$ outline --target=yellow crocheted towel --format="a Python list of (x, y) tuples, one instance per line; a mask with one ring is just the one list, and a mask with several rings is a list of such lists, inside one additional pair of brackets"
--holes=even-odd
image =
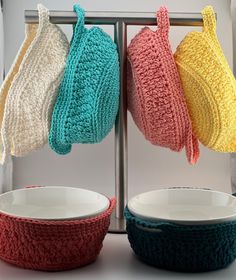
[(179, 45), (175, 54), (175, 59), (180, 75), (189, 111), (193, 126), (194, 133), (204, 145), (214, 150), (222, 152), (236, 152), (236, 81), (220, 46), (216, 32), (216, 22), (214, 10), (211, 6), (207, 6), (202, 10), (203, 22), (203, 30), (200, 32), (195, 31), (189, 33)]

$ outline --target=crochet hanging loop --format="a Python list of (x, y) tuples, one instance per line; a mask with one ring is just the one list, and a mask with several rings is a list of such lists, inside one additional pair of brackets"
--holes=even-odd
[(85, 19), (85, 13), (83, 9), (77, 4), (76, 3), (73, 7), (75, 13), (76, 11), (77, 17), (77, 22), (74, 26), (73, 24), (73, 34), (81, 34), (82, 31), (84, 27), (85, 22), (84, 17)]
[(160, 30), (167, 36), (168, 36), (170, 24), (168, 13), (168, 9), (164, 6), (163, 6), (157, 11), (156, 16), (157, 14), (157, 25)]
[(216, 32), (216, 20), (214, 10), (212, 6), (207, 6), (202, 10), (203, 24), (203, 31), (215, 34)]
[(37, 6), (39, 18), (39, 24), (40, 24), (43, 25), (41, 24), (45, 25), (50, 23), (50, 19), (49, 10), (41, 4), (38, 4)]

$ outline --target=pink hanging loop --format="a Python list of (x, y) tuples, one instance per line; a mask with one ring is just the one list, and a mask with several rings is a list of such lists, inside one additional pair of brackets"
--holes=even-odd
[(169, 32), (170, 23), (169, 18), (168, 11), (167, 7), (163, 6), (157, 11), (156, 16), (157, 14), (157, 25), (160, 30), (167, 36)]

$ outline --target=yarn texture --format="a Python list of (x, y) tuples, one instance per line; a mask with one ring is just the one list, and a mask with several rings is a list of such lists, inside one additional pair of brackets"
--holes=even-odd
[(2, 143), (1, 130), (4, 112), (5, 105), (8, 93), (13, 80), (15, 76), (19, 70), (21, 64), (24, 57), (25, 56), (30, 45), (34, 39), (36, 34), (36, 29), (37, 29), (36, 25), (26, 25), (25, 32), (25, 38), (21, 46), (13, 63), (7, 75), (4, 80), (2, 85), (0, 89), (0, 163), (1, 161), (2, 154), (3, 150)]
[(102, 247), (102, 243), (109, 227), (110, 220), (110, 216), (115, 205), (115, 199), (111, 199), (109, 209), (95, 217), (79, 220), (57, 221), (51, 221), (27, 219), (19, 218), (5, 214), (0, 212), (0, 259), (20, 267), (31, 269), (49, 271), (59, 271), (71, 269), (83, 266), (95, 261)]
[(220, 269), (226, 267), (234, 261), (236, 257), (236, 221), (210, 225), (202, 225), (190, 226), (182, 225), (166, 222), (152, 222), (133, 216), (129, 211), (127, 207), (125, 210), (125, 216), (127, 224), (127, 231), (130, 244), (136, 255), (143, 261), (150, 265), (169, 270), (189, 272), (200, 272)]
[(119, 102), (119, 66), (117, 49), (116, 45), (108, 35), (101, 29), (97, 27), (93, 27), (89, 30), (84, 27), (84, 11), (76, 4), (73, 10), (77, 13), (78, 21), (73, 30), (73, 35), (69, 53), (66, 64), (65, 74), (61, 83), (59, 93), (53, 113), (52, 122), (49, 138), (50, 147), (59, 154), (66, 154), (70, 152), (73, 143), (99, 143), (109, 133), (113, 126), (116, 118)]
[(203, 30), (200, 32), (190, 32), (179, 45), (175, 54), (175, 58), (183, 85), (184, 91), (190, 114), (192, 120), (194, 133), (202, 143), (204, 145), (216, 151), (223, 152), (236, 152), (236, 81), (224, 55), (217, 37), (216, 30), (216, 21), (214, 11), (211, 6), (207, 6), (202, 10), (203, 22)]
[(2, 135), (2, 141), (4, 150), (1, 156), (1, 161), (4, 162), (6, 155), (9, 154), (16, 156), (23, 156), (35, 150), (40, 148), (47, 143), (51, 120), (52, 111), (58, 91), (59, 85), (62, 77), (69, 48), (69, 44), (65, 35), (59, 27), (49, 22), (49, 14), (47, 9), (39, 3), (38, 7), (39, 19), (39, 25), (26, 26), (26, 38), (19, 56), (5, 83), (4, 87), (2, 101), (4, 98), (5, 92), (9, 89), (5, 105), (1, 131)]
[(169, 22), (168, 11), (164, 6), (157, 12), (158, 26), (156, 32), (147, 27), (143, 28), (132, 40), (128, 48), (128, 108), (132, 115), (134, 121), (147, 140), (153, 144), (168, 148), (174, 151), (181, 151), (185, 145), (187, 159), (191, 164), (195, 164), (199, 157), (199, 149), (198, 142), (192, 131), (192, 127), (186, 104), (178, 72), (173, 56), (168, 38), (169, 28)]

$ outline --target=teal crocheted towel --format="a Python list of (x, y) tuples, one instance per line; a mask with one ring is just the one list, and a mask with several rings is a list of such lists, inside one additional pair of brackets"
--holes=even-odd
[(222, 223), (218, 224), (189, 226), (176, 224), (167, 222), (152, 222), (133, 216), (129, 211), (127, 207), (125, 210), (125, 216), (127, 224), (127, 231), (130, 244), (136, 255), (143, 261), (151, 265), (161, 268), (177, 271), (193, 272), (210, 271), (226, 267), (236, 259), (236, 221)]
[(93, 27), (90, 29), (85, 28), (84, 23), (84, 12), (78, 5), (74, 5), (74, 10), (77, 14), (78, 18), (77, 24), (73, 28), (73, 34), (71, 42), (69, 54), (67, 60), (63, 79), (61, 83), (57, 100), (53, 112), (49, 140), (50, 147), (59, 154), (65, 154), (70, 152), (72, 143), (97, 143), (103, 140), (113, 127), (118, 110), (119, 100), (119, 62), (116, 44), (112, 40), (103, 30), (97, 27)]

